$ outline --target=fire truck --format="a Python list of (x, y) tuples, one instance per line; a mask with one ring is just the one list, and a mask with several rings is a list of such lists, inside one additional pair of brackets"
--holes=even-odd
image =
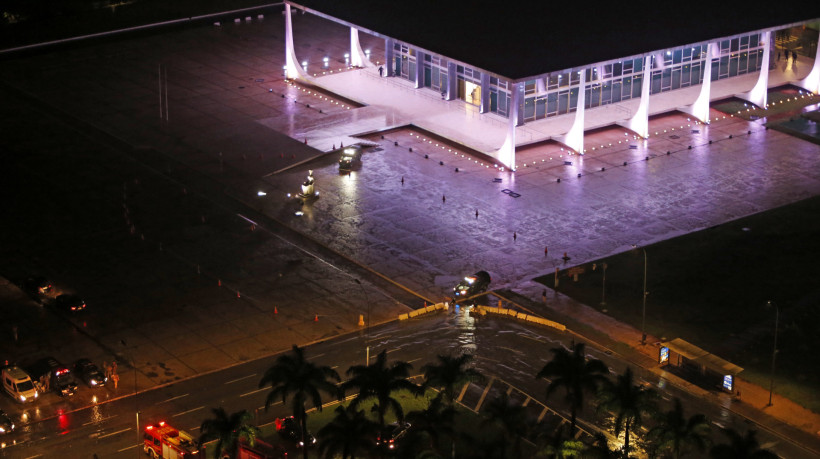
[(197, 457), (202, 450), (194, 438), (189, 434), (185, 432), (174, 428), (163, 421), (146, 426), (144, 434), (144, 451), (153, 458), (172, 459)]

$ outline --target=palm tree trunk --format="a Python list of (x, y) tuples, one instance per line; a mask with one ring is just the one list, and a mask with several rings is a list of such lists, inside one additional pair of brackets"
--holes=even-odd
[(630, 423), (626, 421), (625, 428), (625, 438), (624, 449), (625, 457), (629, 457), (629, 431)]
[(569, 435), (571, 438), (575, 431), (576, 425), (576, 410), (573, 408), (571, 411), (571, 427), (569, 433)]

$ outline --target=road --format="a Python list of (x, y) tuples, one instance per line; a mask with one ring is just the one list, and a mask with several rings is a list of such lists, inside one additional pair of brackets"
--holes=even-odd
[[(7, 447), (0, 451), (3, 457), (16, 458), (50, 457), (59, 449), (61, 458), (84, 458), (92, 456), (121, 458), (134, 457), (139, 449), (135, 412), (139, 411), (141, 428), (148, 423), (164, 420), (196, 435), (201, 422), (210, 416), (210, 409), (221, 406), (230, 412), (245, 409), (255, 413), (257, 425), (269, 423), (277, 416), (288, 415), (288, 408), (279, 403), (266, 412), (264, 402), (268, 389), (258, 389), (258, 381), (274, 359), (257, 360), (129, 397), (87, 407), (27, 425), (5, 438)], [(415, 320), (390, 323), (371, 329), (369, 342), (364, 330), (308, 346), (305, 353), (313, 363), (334, 367), (342, 376), (349, 366), (365, 363), (366, 342), (371, 344), (371, 360), (379, 352), (386, 351), (390, 361), (403, 360), (413, 364), (412, 375), (420, 374), (420, 368), (434, 358), (431, 348), (440, 352), (472, 352), (476, 357), (476, 368), (487, 376), (491, 376), (542, 402), (546, 383), (532, 377), (550, 358), (549, 349), (561, 345), (567, 346), (576, 335), (504, 319), (485, 318), (475, 319), (462, 308), (454, 312), (438, 314)], [(688, 415), (699, 412), (707, 415), (715, 427), (730, 427), (743, 432), (754, 424), (734, 414), (727, 408), (697, 398), (642, 369), (635, 369), (638, 381), (660, 389), (667, 408), (672, 397), (680, 397)], [(768, 430), (759, 429), (760, 443), (784, 458), (816, 457), (812, 453), (781, 438)], [(627, 365), (621, 357), (609, 350), (590, 345), (586, 348), (590, 357), (602, 359), (614, 372), (620, 373)], [(578, 417), (582, 426), (603, 426), (607, 421), (588, 406)], [(558, 411), (564, 410), (559, 395), (547, 404)], [(125, 373), (121, 384), (129, 384)], [(715, 433), (716, 441), (722, 441), (721, 435)]]

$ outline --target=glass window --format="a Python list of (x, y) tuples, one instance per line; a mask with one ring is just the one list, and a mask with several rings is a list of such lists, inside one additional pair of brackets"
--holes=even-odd
[(534, 94), (536, 91), (536, 84), (534, 80), (530, 80), (525, 82), (525, 94), (527, 95)]
[(748, 49), (749, 45), (749, 36), (742, 36), (744, 37), (740, 37), (740, 49), (743, 50)]
[(682, 62), (688, 62), (691, 60), (692, 56), (692, 52), (693, 48), (688, 47), (682, 50)]
[(741, 53), (738, 59), (738, 74), (746, 74), (748, 71), (748, 53), (744, 52), (745, 53)]
[(535, 119), (542, 119), (546, 117), (546, 99), (543, 97), (539, 97), (541, 98), (536, 99), (536, 106)]
[(724, 40), (720, 42), (720, 50), (721, 54), (725, 53), (730, 51), (730, 41), (728, 40)]
[(735, 38), (731, 40), (731, 52), (735, 52), (739, 50), (739, 39), (737, 38)]
[(726, 78), (729, 74), (729, 62), (730, 56), (722, 56), (719, 61), (720, 63), (718, 76), (721, 78)]
[(464, 74), (464, 70), (465, 70), (463, 66), (462, 65), (458, 65), (457, 68), (457, 73), (460, 74)]
[[(622, 85), (621, 81), (617, 80), (613, 82), (611, 90), (611, 102), (614, 103), (621, 101)], [(603, 103), (607, 103), (604, 95), (604, 99), (602, 101)]]
[(608, 103), (611, 97), (611, 87), (609, 83), (605, 83), (604, 85), (597, 85), (592, 88), (591, 95), (591, 100), (590, 107), (594, 107)]
[(757, 63), (757, 59), (758, 53), (756, 52), (750, 52), (748, 58), (748, 67), (749, 71), (754, 71), (759, 70), (758, 64)]
[(682, 61), (682, 50), (678, 49), (673, 52), (673, 64), (680, 64)]
[(524, 116), (525, 120), (529, 121), (534, 119), (534, 110), (535, 106), (533, 98), (526, 98), (524, 106)]
[(691, 70), (691, 65), (685, 65), (681, 67), (680, 76), (680, 87), (686, 87), (690, 86)]
[(570, 72), (571, 78), (571, 83), (572, 85), (576, 85), (579, 84), (580, 80), (580, 77), (579, 72), (575, 71), (574, 72)]
[(622, 80), (622, 91), (621, 100), (627, 100), (632, 98), (632, 78), (626, 78)]
[(624, 75), (631, 74), (633, 70), (633, 62), (632, 60), (628, 60), (623, 63), (623, 73)]
[(578, 88), (574, 88), (570, 90), (569, 99), (569, 110), (570, 112), (574, 112), (577, 108), (578, 92)]
[(492, 77), (491, 75), (490, 80), (490, 85), (495, 86), (499, 85), (498, 84), (498, 80), (497, 77)]
[(558, 109), (557, 114), (564, 114), (568, 113), (569, 107), (569, 92), (566, 90), (561, 90), (558, 95)]
[(671, 90), (679, 89), (681, 86), (681, 69), (679, 68), (673, 68), (671, 74)]
[(643, 77), (641, 76), (637, 76), (632, 79), (632, 98), (638, 98), (641, 96), (642, 86), (642, 81)]
[(655, 94), (660, 93), (662, 89), (661, 90), (662, 72), (660, 71), (653, 71), (651, 77), (650, 94)]

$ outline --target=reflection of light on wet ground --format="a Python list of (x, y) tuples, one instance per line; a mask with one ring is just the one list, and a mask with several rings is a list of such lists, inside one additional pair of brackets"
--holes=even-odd
[(469, 313), (471, 307), (469, 306), (464, 307), (457, 305), (455, 307), (455, 325), (459, 332), (457, 338), (457, 340), (460, 352), (474, 354), (477, 348), (475, 333), (475, 324), (476, 320)]

